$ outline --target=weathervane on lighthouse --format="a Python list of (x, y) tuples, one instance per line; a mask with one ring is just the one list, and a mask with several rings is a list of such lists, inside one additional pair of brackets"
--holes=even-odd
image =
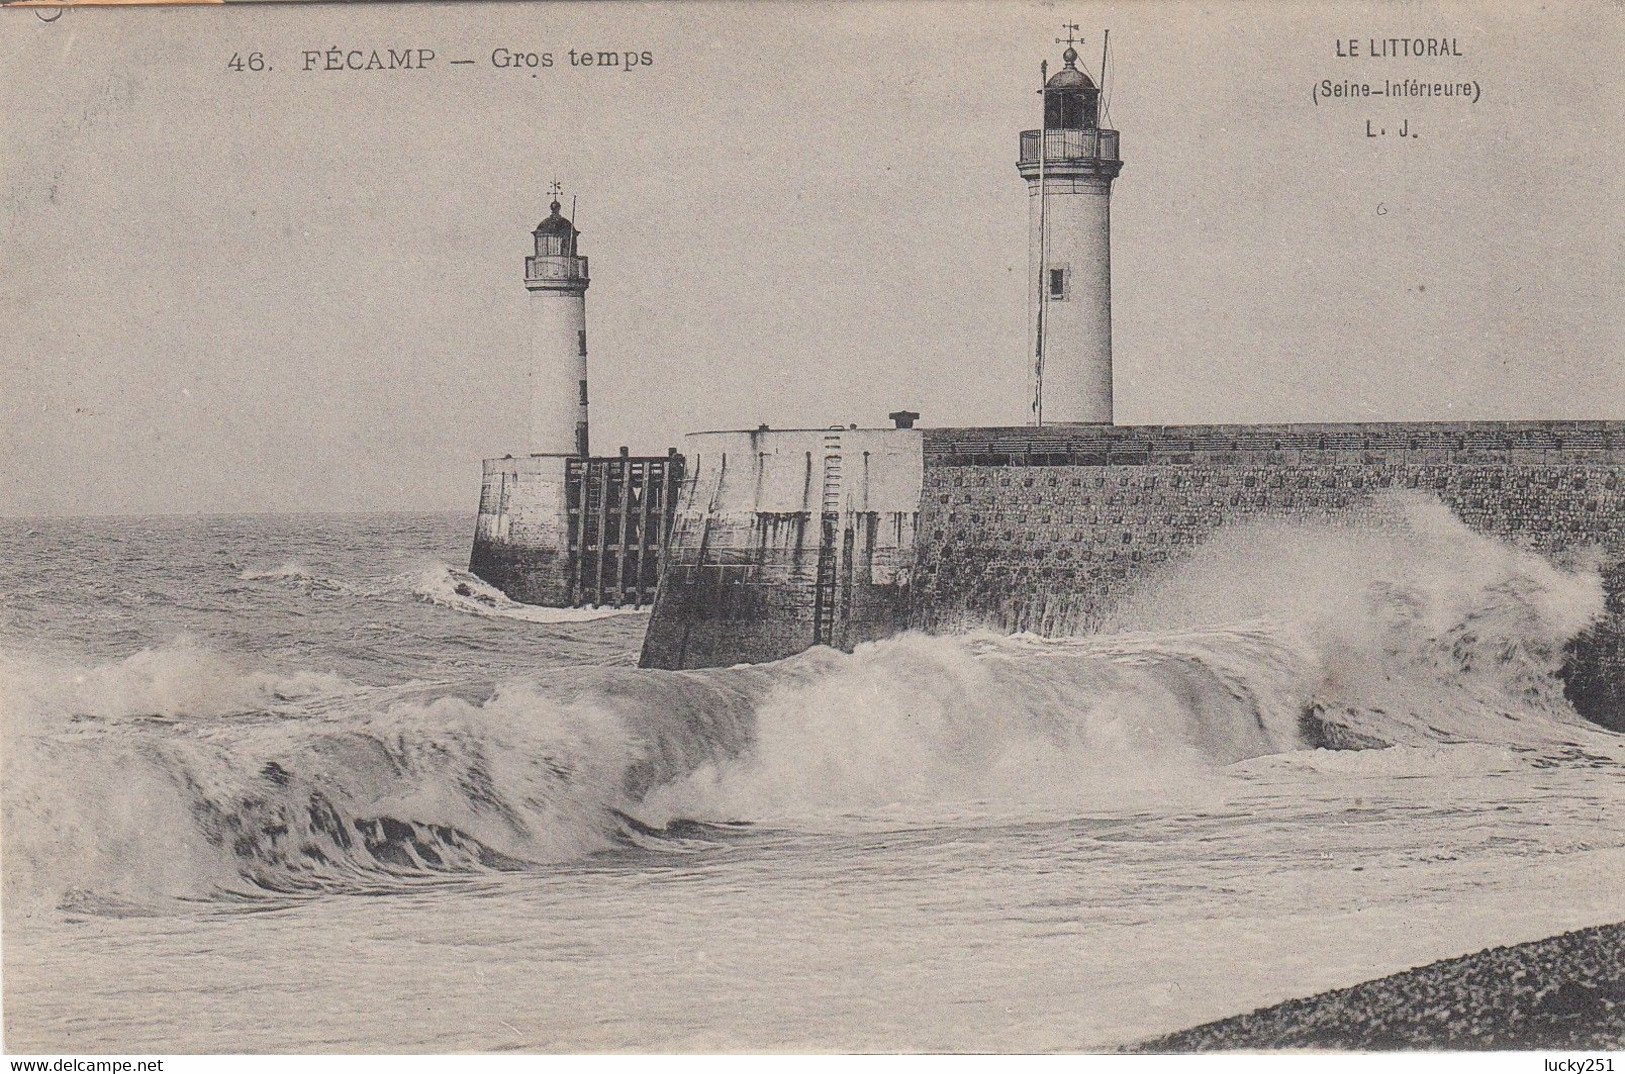
[[(1042, 63), (1043, 127), (1021, 133), (1018, 170), (1029, 185), (1029, 284), (1031, 299), (1032, 410), (1034, 423), (1113, 423), (1110, 299), (1110, 186), (1121, 170), (1118, 131), (1100, 128), (1101, 89), (1078, 65), (1078, 24), (1066, 23), (1062, 69), (1052, 77)], [(1103, 37), (1101, 78), (1104, 83), (1107, 38)]]

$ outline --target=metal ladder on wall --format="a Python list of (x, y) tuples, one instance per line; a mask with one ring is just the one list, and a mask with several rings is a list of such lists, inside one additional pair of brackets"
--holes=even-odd
[(823, 488), (820, 524), (821, 529), (815, 583), (814, 644), (833, 646), (836, 611), (836, 589), (839, 563), (837, 541), (840, 525), (842, 487), (843, 483), (841, 437), (837, 431), (824, 434)]

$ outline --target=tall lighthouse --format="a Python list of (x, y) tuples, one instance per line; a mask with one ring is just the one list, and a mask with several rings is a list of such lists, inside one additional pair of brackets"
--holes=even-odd
[(588, 456), (588, 397), (585, 293), (589, 285), (588, 258), (578, 255), (579, 233), (570, 220), (561, 216), (560, 185), (554, 182), (549, 216), (534, 229), (534, 255), (525, 259), (525, 285), (530, 293), (529, 436), (528, 454)]
[(1077, 40), (1068, 34), (1062, 69), (1043, 83), (1043, 129), (1021, 132), (1018, 170), (1029, 186), (1029, 354), (1032, 376), (1032, 419), (1037, 423), (1113, 423), (1110, 245), (1110, 197), (1112, 183), (1121, 170), (1118, 131), (1100, 128), (1100, 89), (1078, 65)]

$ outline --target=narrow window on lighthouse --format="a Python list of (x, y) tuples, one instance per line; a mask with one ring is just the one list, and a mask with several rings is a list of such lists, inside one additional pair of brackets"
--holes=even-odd
[(1067, 296), (1067, 272), (1065, 268), (1051, 268), (1049, 272), (1048, 296), (1050, 300), (1065, 300)]

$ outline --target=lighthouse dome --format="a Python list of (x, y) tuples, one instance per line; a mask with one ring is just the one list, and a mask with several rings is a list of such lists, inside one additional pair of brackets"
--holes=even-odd
[(538, 236), (547, 235), (559, 235), (570, 236), (574, 234), (574, 229), (572, 223), (561, 215), (561, 204), (555, 200), (550, 205), (551, 214), (538, 225), (533, 233)]
[(578, 233), (571, 221), (561, 216), (561, 204), (556, 200), (550, 204), (550, 215), (536, 226), (534, 233), (537, 256), (574, 256)]
[(1095, 84), (1087, 74), (1076, 66), (1078, 55), (1074, 49), (1068, 48), (1063, 55), (1065, 66), (1054, 75), (1050, 77), (1045, 86), (1046, 90), (1095, 90)]

